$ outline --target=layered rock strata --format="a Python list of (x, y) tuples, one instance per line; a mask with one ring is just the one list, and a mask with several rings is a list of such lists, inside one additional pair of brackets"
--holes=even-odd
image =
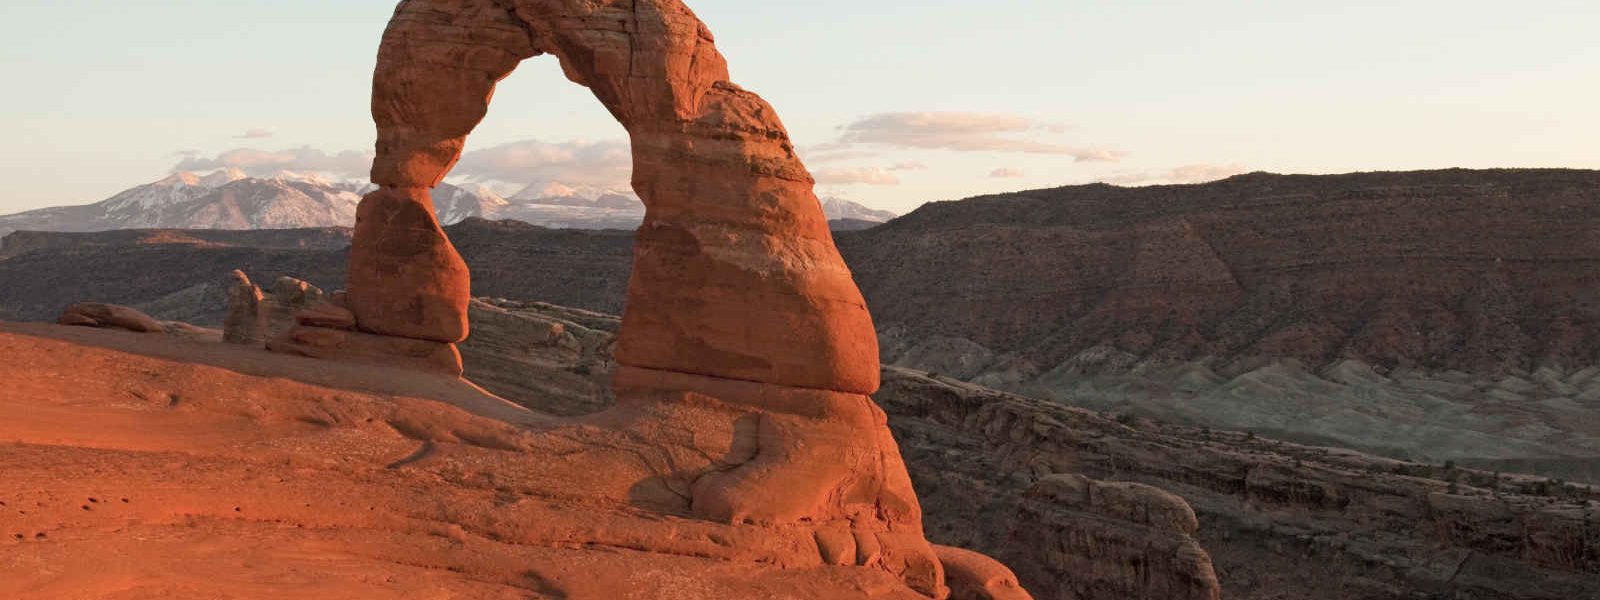
[(1159, 598), (1171, 600), (1219, 600), (1222, 592), (1209, 555), (1193, 537), (1200, 526), (1192, 509), (1182, 498), (1148, 485), (1124, 482), (1101, 482), (1079, 475), (1050, 475), (1035, 483), (1025, 494), (1008, 544), (1036, 551), (1016, 562), (1042, 596), (1089, 600), (1118, 600), (1126, 598)]

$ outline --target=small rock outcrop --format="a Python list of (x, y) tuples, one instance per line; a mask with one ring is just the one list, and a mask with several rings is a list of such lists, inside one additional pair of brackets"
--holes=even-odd
[(245, 345), (263, 345), (272, 351), (316, 358), (408, 367), (455, 377), (462, 375), (461, 357), (454, 344), (431, 340), (373, 334), (357, 330), (357, 316), (347, 307), (348, 297), (343, 291), (330, 294), (306, 282), (290, 277), (281, 277), (274, 282), (270, 294), (253, 284), (243, 272), (237, 270), (229, 275), (229, 309), (223, 332), (224, 341)]
[(268, 332), (270, 313), (264, 305), (266, 298), (260, 287), (254, 284), (242, 270), (233, 270), (228, 277), (228, 311), (224, 320), (224, 340), (229, 343), (245, 345), (261, 345), (269, 338)]
[(118, 329), (141, 333), (165, 333), (165, 328), (161, 322), (135, 309), (118, 305), (99, 303), (78, 303), (68, 307), (58, 319), (58, 323), (63, 325)]
[(949, 600), (1031, 600), (1031, 596), (1023, 589), (1016, 576), (1008, 567), (989, 557), (969, 550), (945, 546), (936, 546), (935, 550), (946, 571), (946, 580), (951, 592)]
[(294, 315), (298, 312), (323, 303), (328, 296), (322, 289), (302, 280), (285, 276), (277, 278), (268, 291), (253, 283), (243, 271), (236, 270), (227, 275), (228, 311), (224, 321), (224, 340), (230, 343), (259, 346), (281, 335), (294, 325)]

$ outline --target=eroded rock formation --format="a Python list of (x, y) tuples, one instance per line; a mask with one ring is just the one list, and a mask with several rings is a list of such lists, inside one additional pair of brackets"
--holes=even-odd
[(446, 237), (435, 216), (427, 188), (383, 188), (369, 194), (359, 205), (350, 258), (349, 284), (350, 306), (363, 330), (377, 334), (454, 344), (468, 336), (467, 305), (470, 300), (470, 282), (466, 265)]
[(224, 340), (229, 343), (245, 345), (257, 345), (266, 342), (270, 313), (264, 307), (266, 300), (263, 290), (252, 282), (242, 270), (233, 270), (227, 278), (228, 302), (228, 311), (224, 319)]
[(1091, 600), (1119, 600), (1125, 598), (1151, 597), (1167, 600), (1219, 600), (1221, 590), (1209, 555), (1193, 537), (1199, 526), (1194, 512), (1182, 498), (1151, 486), (1134, 483), (1095, 481), (1079, 475), (1051, 475), (1035, 483), (1024, 496), (1010, 542), (1014, 547), (1034, 550), (1016, 555), (1029, 558), (1018, 563), (1043, 596)]
[[(466, 137), (483, 118), (496, 84), (526, 58), (554, 55), (570, 80), (589, 88), (631, 135), (635, 189), (648, 208), (636, 244), (626, 312), (616, 351), (616, 407), (590, 422), (647, 437), (674, 430), (698, 431), (674, 465), (633, 493), (647, 503), (714, 521), (771, 526), (809, 526), (822, 562), (884, 569), (928, 597), (947, 596), (941, 563), (923, 536), (921, 509), (883, 413), (868, 396), (880, 386), (876, 334), (864, 302), (835, 246), (812, 184), (772, 106), (729, 81), (727, 66), (706, 26), (677, 0), (412, 0), (400, 3), (380, 48), (372, 105), (379, 132), (372, 179), (380, 188), (361, 201), (352, 245), (348, 304), (358, 332), (303, 321), (288, 335), (294, 343), (333, 348), (336, 354), (382, 352), (382, 338), (450, 349), (468, 336), (469, 272), (435, 220), (429, 189), (440, 183), (461, 154)], [(406, 360), (437, 361), (439, 355), (414, 350)]]
[[(573, 3), (532, 0), (514, 3), (485, 0), (437, 0), (402, 4), (385, 38), (375, 79), (373, 107), (380, 134), (372, 181), (385, 187), (365, 200), (352, 259), (352, 301), (364, 330), (451, 341), (456, 329), (417, 331), (378, 313), (397, 302), (427, 320), (434, 304), (450, 305), (464, 321), (467, 291), (449, 285), (437, 293), (413, 282), (396, 282), (397, 289), (375, 288), (362, 278), (374, 271), (405, 280), (409, 265), (375, 266), (362, 253), (394, 262), (402, 252), (418, 252), (444, 236), (421, 236), (389, 251), (378, 248), (379, 234), (363, 235), (362, 228), (411, 208), (415, 221), (401, 223), (407, 233), (434, 227), (425, 189), (440, 182), (461, 152), (466, 136), (483, 117), (495, 84), (524, 59), (545, 53), (557, 57), (570, 80), (588, 87), (629, 132), (634, 152), (634, 187), (649, 208), (638, 242), (619, 360), (631, 366), (812, 388), (870, 394), (877, 387), (876, 342), (865, 304), (833, 244), (810, 178), (770, 105), (733, 84), (708, 29), (679, 1)], [(454, 268), (435, 268), (429, 273), (455, 275)]]

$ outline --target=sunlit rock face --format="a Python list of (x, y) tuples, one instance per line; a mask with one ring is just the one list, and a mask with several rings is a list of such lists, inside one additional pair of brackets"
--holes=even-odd
[(661, 499), (684, 498), (687, 512), (704, 519), (761, 526), (810, 525), (823, 562), (887, 570), (913, 589), (935, 598), (947, 595), (941, 562), (923, 536), (921, 510), (883, 413), (868, 396), (879, 388), (878, 345), (866, 304), (837, 250), (809, 175), (770, 104), (732, 83), (709, 30), (684, 4), (673, 0), (601, 1), (414, 0), (401, 3), (384, 37), (374, 81), (372, 108), (379, 132), (372, 179), (379, 186), (361, 204), (351, 252), (349, 307), (364, 332), (450, 344), (466, 338), (470, 287), (466, 268), (438, 225), (430, 194), (460, 157), (466, 137), (483, 118), (496, 84), (526, 58), (554, 55), (570, 80), (588, 88), (631, 134), (635, 188), (647, 211), (637, 235), (626, 310), (616, 349), (616, 408), (595, 418), (609, 426), (637, 427), (641, 421), (658, 420), (661, 428), (726, 433), (689, 444), (718, 460), (672, 473), (684, 485)]
[[(638, 240), (619, 359), (631, 366), (828, 390), (869, 393), (877, 389), (876, 340), (864, 302), (834, 245), (809, 177), (772, 106), (728, 81), (727, 64), (715, 48), (711, 34), (689, 10), (678, 2), (522, 2), (511, 12), (488, 0), (408, 3), (398, 11), (380, 52), (373, 103), (380, 136), (372, 180), (386, 188), (423, 189), (439, 183), (460, 155), (466, 136), (484, 116), (494, 85), (524, 59), (541, 54), (555, 55), (570, 79), (589, 88), (629, 132), (633, 142), (635, 190), (649, 207)], [(364, 329), (407, 329), (390, 319), (364, 315), (359, 289), (352, 289)], [(465, 295), (455, 293), (448, 304), (465, 312)], [(356, 251), (369, 245), (368, 236), (357, 235)], [(419, 193), (403, 192), (421, 204)]]

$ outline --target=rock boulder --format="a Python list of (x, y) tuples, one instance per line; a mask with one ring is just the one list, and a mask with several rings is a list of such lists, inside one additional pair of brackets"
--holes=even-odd
[(78, 303), (67, 308), (57, 322), (63, 325), (120, 329), (140, 333), (164, 333), (165, 329), (162, 323), (138, 310), (123, 306), (100, 303)]

